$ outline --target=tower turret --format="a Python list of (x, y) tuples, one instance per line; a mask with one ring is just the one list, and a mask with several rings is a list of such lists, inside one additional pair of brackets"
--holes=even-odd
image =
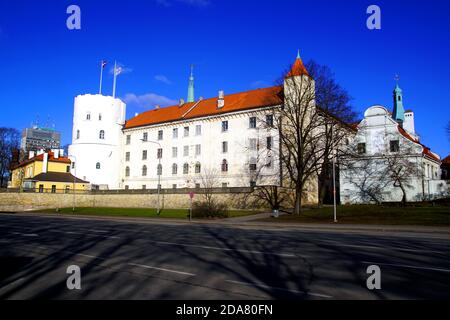
[(393, 92), (394, 105), (393, 110), (392, 116), (395, 121), (402, 125), (405, 120), (405, 114), (404, 116), (405, 111), (403, 105), (403, 99), (402, 90), (397, 83), (396, 87)]

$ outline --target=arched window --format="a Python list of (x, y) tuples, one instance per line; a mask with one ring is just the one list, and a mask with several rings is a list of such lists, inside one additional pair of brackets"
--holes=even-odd
[(100, 112), (99, 117), (99, 121), (103, 120), (102, 119), (102, 114)]
[(200, 162), (197, 162), (195, 165), (195, 173), (197, 173), (197, 174), (201, 172), (201, 166)]
[(177, 164), (175, 162), (172, 166), (172, 174), (175, 175), (177, 174), (178, 168)]
[(228, 163), (226, 159), (223, 159), (221, 166), (222, 173), (223, 172), (228, 172)]
[(162, 165), (160, 164), (158, 164), (157, 169), (157, 175), (162, 175)]
[(147, 176), (147, 166), (145, 165), (143, 165), (142, 170), (142, 176)]
[(189, 172), (189, 164), (187, 163), (186, 162), (183, 166), (183, 174), (188, 174)]
[(249, 170), (252, 171), (256, 171), (257, 167), (257, 162), (256, 158), (252, 157), (250, 160), (249, 166)]
[(96, 164), (96, 169), (101, 169), (101, 165), (98, 161)]
[(125, 169), (125, 176), (128, 177), (130, 176), (130, 168), (127, 166)]
[(101, 139), (105, 139), (105, 131), (104, 130), (100, 130), (99, 137)]
[(76, 137), (76, 139), (79, 139), (80, 137), (80, 130), (77, 130)]
[(86, 120), (90, 120), (91, 116), (90, 113), (87, 113), (86, 116)]

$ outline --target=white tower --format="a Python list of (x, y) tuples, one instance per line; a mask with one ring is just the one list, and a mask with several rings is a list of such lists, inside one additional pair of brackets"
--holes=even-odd
[(93, 187), (98, 187), (101, 189), (119, 189), (120, 185), (120, 155), (122, 136), (122, 129), (125, 122), (126, 106), (121, 100), (108, 96), (87, 94), (76, 96), (74, 103), (74, 109), (72, 143), (69, 147), (69, 157), (75, 164), (72, 168), (71, 172), (79, 178), (89, 181)]

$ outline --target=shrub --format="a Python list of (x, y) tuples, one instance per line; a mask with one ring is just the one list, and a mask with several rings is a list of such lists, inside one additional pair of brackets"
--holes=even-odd
[(228, 217), (228, 210), (227, 205), (223, 203), (219, 203), (211, 202), (209, 203), (205, 201), (200, 201), (202, 202), (197, 202), (193, 203), (192, 212), (192, 216), (195, 218), (224, 218)]

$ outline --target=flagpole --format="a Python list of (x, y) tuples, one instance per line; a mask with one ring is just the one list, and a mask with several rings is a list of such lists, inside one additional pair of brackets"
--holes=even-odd
[(116, 60), (114, 64), (114, 68), (113, 75), (114, 73), (113, 84), (113, 98), (115, 98), (116, 84), (116, 79), (117, 73), (116, 62)]
[(102, 83), (103, 67), (103, 59), (101, 62), (101, 69), (100, 78), (99, 93), (101, 96), (102, 88)]

